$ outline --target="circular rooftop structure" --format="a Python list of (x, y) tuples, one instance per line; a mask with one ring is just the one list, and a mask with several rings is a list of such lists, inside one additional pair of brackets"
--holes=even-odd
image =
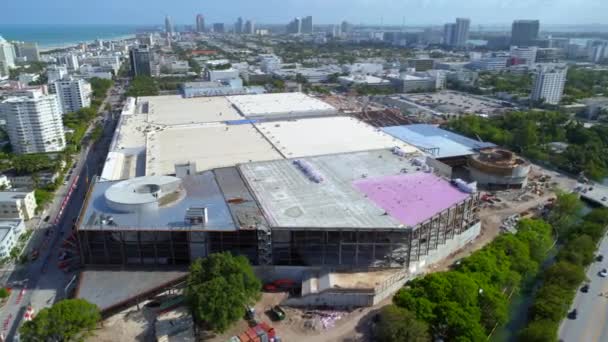
[(181, 193), (183, 192), (182, 183), (180, 178), (168, 176), (146, 176), (125, 180), (117, 183), (113, 185), (105, 191), (105, 199), (108, 206), (113, 210), (120, 212), (137, 212), (155, 210), (162, 206), (166, 206), (179, 201), (183, 197)]

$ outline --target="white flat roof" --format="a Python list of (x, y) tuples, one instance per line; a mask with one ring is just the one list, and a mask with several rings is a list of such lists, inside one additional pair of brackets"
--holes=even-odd
[(407, 153), (418, 152), (416, 148), (377, 129), (355, 118), (354, 117), (334, 117), (316, 118), (260, 123), (254, 124), (264, 135), (282, 154), (288, 158), (361, 151), (389, 148), (397, 146)]
[(267, 140), (251, 124), (235, 125), (228, 125), (220, 123), (198, 125), (170, 127), (162, 130), (149, 133), (146, 148), (146, 175), (166, 175), (175, 173), (175, 165), (189, 162), (196, 162), (197, 172), (222, 167), (231, 166), (252, 161), (263, 161), (283, 158)]
[[(139, 112), (148, 116), (147, 121), (151, 123), (166, 125), (173, 125), (199, 123), (216, 122), (232, 120), (237, 120), (242, 118), (227, 99), (224, 97), (208, 97), (184, 98), (180, 95), (170, 95), (168, 96), (155, 96), (138, 98)], [(142, 104), (147, 103), (147, 106)]]
[(227, 98), (239, 111), (243, 115), (250, 118), (255, 117), (265, 117), (269, 118), (278, 116), (291, 115), (295, 116), (302, 115), (332, 115), (338, 112), (335, 108), (327, 103), (302, 93), (272, 93), (268, 94), (230, 96)]

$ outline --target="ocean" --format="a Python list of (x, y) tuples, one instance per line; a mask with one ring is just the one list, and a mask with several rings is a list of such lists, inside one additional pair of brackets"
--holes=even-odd
[(134, 35), (136, 30), (136, 26), (122, 25), (12, 25), (0, 24), (0, 35), (7, 40), (14, 40), (30, 42), (37, 42), (40, 48), (46, 49), (71, 45), (81, 42), (86, 42), (93, 41), (97, 39), (114, 39)]

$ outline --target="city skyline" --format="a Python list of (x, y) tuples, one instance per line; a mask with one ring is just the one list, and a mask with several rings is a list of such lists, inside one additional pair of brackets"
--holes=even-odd
[(228, 0), (223, 2), (223, 6), (201, 6), (199, 2), (192, 0), (186, 0), (174, 3), (168, 8), (165, 2), (158, 0), (146, 1), (145, 10), (141, 1), (128, 2), (113, 0), (87, 5), (71, 0), (58, 0), (51, 3), (21, 3), (11, 2), (0, 16), (0, 22), (7, 24), (31, 24), (35, 23), (54, 24), (113, 24), (155, 25), (160, 23), (165, 15), (171, 16), (174, 25), (193, 24), (197, 13), (203, 13), (209, 22), (234, 22), (235, 18), (244, 14), (259, 23), (268, 24), (282, 24), (297, 16), (312, 15), (318, 24), (329, 24), (347, 20), (357, 24), (414, 25), (438, 24), (450, 21), (457, 16), (470, 18), (474, 25), (505, 24), (517, 19), (537, 19), (546, 24), (558, 24), (573, 25), (606, 23), (604, 13), (608, 12), (608, 3), (597, 0), (534, 0), (530, 1), (516, 0), (477, 0), (460, 3), (444, 0), (408, 0), (404, 1), (390, 0), (356, 0), (352, 1), (340, 0), (325, 1), (315, 0), (304, 2), (293, 0), (270, 0), (262, 1)]

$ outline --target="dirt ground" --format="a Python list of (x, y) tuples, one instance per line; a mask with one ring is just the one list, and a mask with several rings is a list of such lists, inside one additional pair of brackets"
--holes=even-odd
[(96, 342), (149, 341), (155, 341), (152, 328), (156, 314), (141, 306), (142, 310), (138, 310), (137, 307), (132, 307), (113, 316), (105, 320), (99, 329), (95, 331), (95, 335), (85, 340), (88, 342)]
[[(255, 306), (257, 319), (266, 322), (272, 326), (283, 341), (290, 341), (340, 342), (371, 341), (370, 334), (371, 320), (380, 308), (391, 303), (390, 299), (370, 308), (359, 308), (347, 311), (304, 310), (286, 307), (282, 307), (286, 313), (286, 320), (279, 322), (273, 321), (266, 312), (270, 307), (278, 304), (287, 297), (286, 293), (273, 294), (264, 292), (260, 301)], [(216, 342), (225, 342), (232, 336), (240, 334), (247, 329), (247, 323), (242, 319), (226, 333), (211, 337), (205, 341)], [(340, 318), (330, 323), (331, 327), (324, 328), (320, 320), (321, 315), (333, 315)]]

